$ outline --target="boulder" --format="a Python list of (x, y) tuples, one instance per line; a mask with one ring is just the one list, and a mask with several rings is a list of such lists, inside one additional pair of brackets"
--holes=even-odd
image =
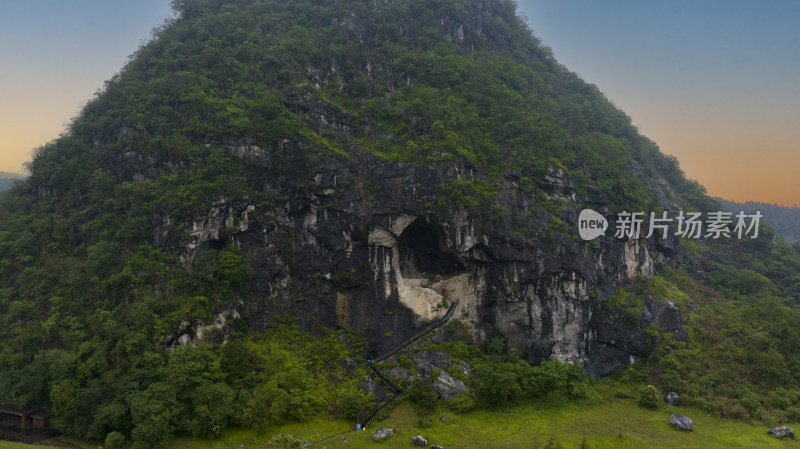
[(693, 429), (694, 424), (692, 420), (688, 417), (683, 415), (677, 414), (673, 414), (671, 417), (670, 424), (677, 429), (682, 430), (689, 431)]
[(392, 428), (381, 428), (375, 432), (372, 438), (376, 442), (385, 440), (387, 438), (395, 433), (395, 430)]
[(407, 381), (413, 380), (413, 377), (410, 372), (406, 369), (398, 366), (391, 369), (389, 372), (392, 378)]
[(785, 426), (775, 427), (768, 430), (767, 433), (779, 439), (789, 438), (793, 440), (795, 439), (793, 429), (789, 427)]
[(430, 374), (436, 367), (428, 362), (421, 360), (415, 360), (415, 367), (417, 375), (422, 379), (426, 379), (430, 378)]
[(680, 404), (680, 398), (678, 394), (674, 392), (669, 392), (665, 397), (665, 402), (670, 405), (675, 406), (679, 406)]
[(453, 378), (449, 373), (442, 371), (434, 383), (433, 388), (437, 393), (441, 399), (449, 400), (467, 391), (467, 386), (460, 380)]
[(415, 362), (417, 372), (421, 378), (425, 378), (429, 377), (431, 372), (435, 368), (443, 369), (451, 366), (451, 357), (446, 353), (441, 351), (427, 350), (421, 350), (412, 358)]
[(548, 193), (559, 198), (570, 199), (574, 199), (574, 195), (576, 187), (570, 176), (565, 171), (559, 167), (553, 167), (549, 167), (546, 175), (539, 183), (542, 188)]
[(445, 368), (451, 366), (451, 359), (450, 355), (445, 352), (441, 351), (429, 350), (419, 350), (414, 358), (425, 361), (439, 368)]
[(388, 394), (381, 384), (380, 384), (370, 375), (365, 376), (365, 381), (360, 384), (360, 389), (366, 393), (372, 393), (375, 397), (377, 402), (383, 402), (388, 398)]
[(348, 372), (356, 372), (360, 366), (359, 363), (353, 360), (347, 358), (339, 362), (339, 364), (342, 368), (344, 370)]
[(646, 320), (655, 324), (661, 329), (667, 331), (675, 331), (681, 329), (682, 325), (681, 318), (681, 312), (677, 305), (671, 301), (657, 301), (652, 299), (652, 297), (648, 297), (645, 301), (645, 306), (643, 310), (643, 318)]
[(416, 436), (412, 438), (412, 446), (417, 447), (426, 447), (427, 445), (427, 440), (421, 436)]

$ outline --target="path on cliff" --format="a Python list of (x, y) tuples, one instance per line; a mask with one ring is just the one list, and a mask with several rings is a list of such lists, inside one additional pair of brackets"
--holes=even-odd
[[(393, 394), (391, 398), (378, 407), (370, 413), (363, 423), (364, 426), (370, 423), (378, 413), (394, 401), (397, 397), (403, 393), (403, 390), (383, 375), (373, 364), (375, 362), (380, 363), (388, 359), (430, 333), (438, 329), (448, 322), (452, 317), (458, 305), (458, 301), (452, 301), (444, 316), (434, 324), (423, 330), (404, 342), (388, 353), (376, 359), (367, 361), (367, 365), (370, 369), (377, 377), (379, 381), (389, 387)], [(358, 429), (352, 429), (347, 431), (325, 437), (310, 444), (316, 444), (324, 442), (337, 437), (341, 437), (346, 434), (356, 431)]]
[[(449, 321), (457, 308), (459, 302), (455, 301), (450, 303), (448, 309), (443, 317), (438, 322), (423, 330), (388, 353), (374, 360), (379, 363), (384, 361), (395, 355), (402, 350), (408, 347), (425, 336), (437, 330)], [(392, 402), (398, 395), (402, 394), (403, 390), (389, 380), (373, 365), (372, 361), (368, 361), (369, 368), (387, 385), (394, 391), (394, 396), (389, 400), (372, 412), (364, 422), (365, 425), (370, 422), (378, 413)]]
[(382, 362), (395, 355), (399, 352), (428, 334), (439, 328), (448, 322), (454, 313), (458, 303), (457, 301), (452, 301), (445, 314), (439, 322), (422, 331), (400, 345), (393, 350), (386, 354), (377, 358), (376, 362)]

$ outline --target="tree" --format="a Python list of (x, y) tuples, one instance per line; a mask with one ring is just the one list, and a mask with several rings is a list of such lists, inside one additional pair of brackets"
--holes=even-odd
[(270, 417), (269, 413), (270, 407), (270, 402), (268, 397), (264, 394), (263, 389), (255, 389), (252, 396), (243, 411), (242, 420), (242, 424), (253, 428), (254, 432), (254, 442), (258, 442), (257, 438), (258, 434), (265, 432), (269, 425), (270, 421)]
[(368, 396), (359, 390), (350, 390), (341, 395), (338, 401), (338, 406), (339, 412), (346, 420), (351, 421), (357, 420), (361, 413), (370, 408), (374, 405), (374, 396), (370, 393)]
[(430, 415), (434, 413), (438, 404), (438, 396), (430, 382), (423, 380), (416, 380), (409, 389), (408, 397), (412, 402), (415, 412), (421, 417)]
[(210, 344), (202, 342), (198, 345), (185, 345), (176, 347), (170, 352), (165, 374), (177, 396), (183, 403), (190, 404), (196, 388), (205, 383), (221, 380), (222, 373), (219, 367), (217, 348)]
[(130, 411), (134, 427), (131, 433), (131, 437), (133, 441), (133, 449), (151, 449), (164, 447), (166, 443), (181, 427), (185, 427), (188, 422), (183, 404), (177, 400), (174, 388), (170, 385), (163, 382), (157, 382), (150, 385), (146, 390), (132, 394), (130, 400)]
[(477, 366), (474, 371), (475, 377), (475, 389), (480, 401), (491, 406), (501, 406), (506, 404), (513, 398), (519, 395), (522, 391), (519, 380), (515, 374), (513, 364), (504, 364), (484, 363)]
[(52, 409), (55, 415), (59, 417), (58, 424), (64, 430), (69, 432), (73, 431), (72, 424), (74, 418), (74, 414), (78, 401), (78, 396), (80, 389), (80, 384), (74, 379), (68, 379), (53, 387), (50, 392), (50, 400), (52, 405)]
[(236, 392), (227, 384), (220, 382), (214, 383), (203, 383), (196, 388), (193, 397), (193, 407), (192, 432), (196, 435), (202, 435), (211, 438), (215, 438), (220, 436), (236, 411)]

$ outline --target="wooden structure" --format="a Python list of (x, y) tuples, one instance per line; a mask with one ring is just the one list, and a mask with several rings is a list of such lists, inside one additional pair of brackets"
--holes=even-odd
[(50, 413), (46, 410), (39, 406), (28, 406), (20, 408), (9, 404), (2, 404), (0, 407), (0, 439), (28, 443), (35, 443), (52, 437), (58, 435), (58, 433), (49, 429), (49, 421)]
[(48, 422), (50, 414), (41, 407), (30, 405), (23, 408), (19, 408), (9, 404), (0, 405), (0, 423), (4, 427), (19, 427), (21, 431), (37, 428), (42, 429), (48, 428), (49, 422)]

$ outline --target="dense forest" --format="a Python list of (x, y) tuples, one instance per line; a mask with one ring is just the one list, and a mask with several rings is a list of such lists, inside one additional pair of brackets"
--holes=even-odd
[(774, 228), (776, 235), (784, 238), (788, 244), (793, 244), (800, 239), (800, 208), (781, 206), (774, 204), (755, 202), (751, 202), (739, 203), (718, 198), (715, 199), (723, 206), (724, 210), (737, 213), (743, 211), (748, 214), (753, 214), (759, 211)]
[(12, 186), (15, 180), (22, 178), (23, 176), (11, 173), (0, 172), (0, 192), (7, 190)]
[[(566, 211), (591, 199), (613, 211), (717, 210), (718, 204), (650, 141), (596, 88), (561, 66), (523, 23), (511, 0), (410, 0), (391, 2), (292, 0), (174, 0), (175, 13), (82, 110), (65, 135), (35, 150), (29, 175), (0, 196), (0, 402), (47, 405), (59, 430), (103, 443), (107, 449), (163, 447), (173, 436), (192, 434), (217, 437), (232, 425), (262, 431), (271, 425), (326, 416), (356, 421), (380, 401), (363, 387), (369, 345), (357, 329), (308, 324), (310, 318), (291, 313), (311, 301), (335, 300), (364, 282), (359, 271), (343, 266), (328, 277), (302, 268), (322, 262), (287, 257), (289, 269), (302, 273), (313, 294), (277, 277), (262, 280), (268, 262), (236, 243), (248, 220), (231, 221), (214, 240), (186, 257), (183, 249), (199, 226), (192, 226), (210, 207), (239, 202), (256, 205), (245, 216), (276, 236), (269, 244), (292, 256), (310, 234), (284, 219), (299, 198), (325, 196), (311, 191), (317, 172), (304, 167), (327, 167), (369, 157), (397, 167), (453, 166), (481, 174), (442, 182), (440, 201), (424, 201), (418, 215), (434, 216), (455, 205), (512, 234), (527, 245), (594, 250), (600, 244), (580, 241)], [(758, 239), (680, 240), (651, 276), (639, 276), (590, 295), (612, 330), (643, 348), (647, 356), (612, 373), (615, 382), (679, 392), (686, 402), (717, 416), (773, 423), (800, 419), (800, 250), (773, 238), (777, 232), (763, 223)], [(473, 375), (452, 370), (474, 393), (439, 402), (428, 378), (409, 382), (406, 395), (422, 417), (438, 406), (465, 413), (474, 407), (499, 408), (522, 401), (594, 400), (594, 382), (580, 365), (528, 356), (498, 332), (476, 345), (454, 324), (444, 333), (453, 339), (426, 344), (470, 365)], [(679, 306), (682, 332), (664, 331), (643, 319), (652, 298)], [(190, 344), (180, 344), (175, 335), (196, 323), (211, 323), (231, 309), (243, 317), (212, 328)], [(536, 204), (528, 215), (514, 215), (500, 202), (509, 185)], [(541, 179), (561, 172), (574, 183), (561, 197), (541, 188)], [(357, 209), (377, 195), (367, 183), (348, 182), (359, 196), (347, 206)], [(314, 214), (334, 213), (333, 198), (314, 204)], [(264, 292), (283, 288), (294, 293), (273, 302)], [(414, 367), (405, 355), (389, 367)], [(541, 276), (561, 276), (566, 262)], [(339, 236), (332, 246), (346, 247), (350, 242)]]

